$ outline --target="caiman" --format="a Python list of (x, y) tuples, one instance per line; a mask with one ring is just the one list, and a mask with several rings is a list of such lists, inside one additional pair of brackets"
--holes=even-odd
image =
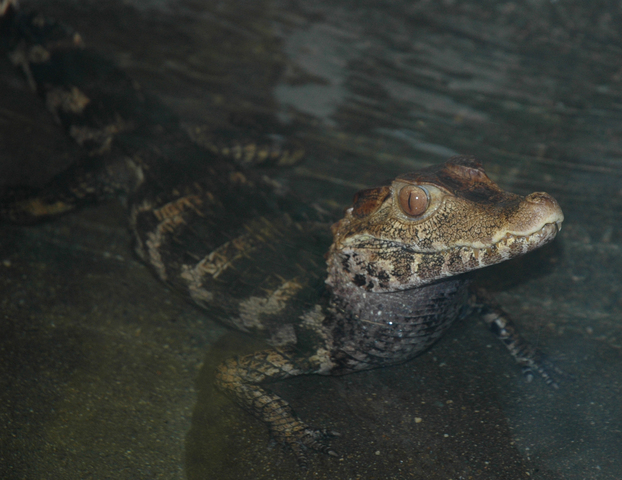
[(221, 392), (266, 424), (275, 440), (291, 448), (302, 462), (308, 448), (335, 455), (326, 441), (334, 432), (312, 428), (295, 414), (287, 401), (265, 388), (271, 382), (306, 374), (339, 375), (406, 362), (427, 350), (456, 320), (478, 312), (493, 333), (502, 341), (530, 379), (536, 371), (549, 385), (557, 386), (552, 374), (561, 372), (518, 334), (510, 318), (481, 290), (472, 286), (468, 272), (521, 256), (555, 239), (564, 217), (556, 201), (547, 193), (533, 193), (525, 197), (504, 191), (488, 178), (480, 162), (469, 156), (456, 156), (443, 163), (398, 176), (391, 182), (357, 193), (343, 218), (330, 226), (325, 213), (288, 192), (266, 175), (263, 165), (291, 163), (298, 154), (295, 146), (272, 137), (219, 143), (209, 135), (201, 148), (191, 141), (176, 119), (119, 70), (84, 47), (81, 37), (69, 27), (35, 14), (18, 12), (12, 0), (4, 0), (0, 9), (3, 44), (10, 57), (71, 137), (85, 149), (84, 157), (40, 190), (6, 193), (0, 212), (5, 221), (28, 223), (58, 215), (103, 198), (120, 195), (127, 204), (129, 224), (138, 254), (160, 280), (227, 325), (266, 340), (271, 348), (227, 360), (218, 367), (216, 381)]

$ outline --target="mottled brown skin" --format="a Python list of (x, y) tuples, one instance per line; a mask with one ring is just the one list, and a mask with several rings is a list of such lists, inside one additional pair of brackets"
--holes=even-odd
[[(555, 385), (549, 372), (559, 372), (517, 334), (508, 317), (495, 305), (488, 307), (480, 302), (485, 294), (477, 290), (469, 291), (470, 280), (464, 273), (516, 257), (541, 246), (554, 238), (563, 220), (561, 210), (553, 198), (541, 192), (524, 197), (504, 192), (489, 179), (478, 162), (469, 157), (454, 157), (445, 163), (398, 177), (389, 185), (360, 192), (342, 220), (333, 225), (333, 241), (327, 256), (327, 293), (314, 307), (299, 316), (303, 327), (312, 327), (317, 333), (315, 346), (308, 352), (298, 348), (268, 350), (227, 362), (219, 368), (217, 380), (220, 387), (245, 408), (264, 421), (278, 440), (289, 445), (301, 456), (302, 445), (331, 453), (320, 441), (328, 433), (312, 429), (295, 417), (284, 400), (260, 387), (263, 383), (303, 374), (338, 375), (405, 362), (426, 350), (458, 319), (476, 310), (482, 311), (486, 321), (529, 375), (536, 369), (547, 382)], [(427, 193), (426, 207), (415, 216), (407, 214), (400, 201), (400, 191), (413, 185)]]
[[(442, 164), (399, 176), (389, 184), (359, 192), (344, 217), (330, 228), (323, 213), (288, 194), (259, 169), (246, 168), (265, 163), (289, 163), (299, 154), (268, 141), (264, 146), (241, 139), (229, 147), (195, 131), (193, 135), (207, 150), (194, 146), (176, 122), (154, 100), (146, 99), (134, 82), (108, 64), (97, 64), (75, 31), (40, 17), (16, 13), (11, 0), (0, 3), (0, 28), (11, 57), (54, 114), (86, 152), (84, 158), (40, 191), (8, 195), (0, 209), (3, 218), (23, 224), (59, 214), (120, 192), (127, 199), (129, 224), (138, 254), (160, 279), (225, 324), (265, 339), (272, 348), (226, 361), (217, 370), (216, 385), (230, 398), (266, 424), (275, 440), (290, 447), (303, 462), (307, 448), (335, 454), (323, 441), (335, 432), (313, 429), (296, 416), (286, 401), (265, 389), (264, 384), (304, 374), (338, 375), (406, 362), (430, 347), (457, 319), (477, 311), (530, 377), (534, 370), (555, 387), (552, 373), (560, 373), (518, 335), (509, 317), (482, 291), (471, 287), (467, 272), (520, 256), (554, 239), (564, 217), (554, 198), (542, 192), (523, 197), (503, 191), (488, 178), (481, 164), (471, 157), (455, 157)], [(70, 73), (57, 68), (71, 63)]]

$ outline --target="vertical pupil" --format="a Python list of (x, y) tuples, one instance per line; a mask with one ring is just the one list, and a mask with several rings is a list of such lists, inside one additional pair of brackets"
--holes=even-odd
[(428, 199), (426, 193), (422, 188), (415, 186), (404, 186), (399, 194), (400, 202), (401, 207), (405, 213), (411, 216), (418, 216), (422, 214), (427, 210), (428, 204)]
[(411, 192), (409, 195), (408, 205), (410, 210), (414, 209), (413, 208), (413, 205), (411, 205), (411, 200), (413, 201), (417, 201), (419, 198), (419, 196), (414, 194)]

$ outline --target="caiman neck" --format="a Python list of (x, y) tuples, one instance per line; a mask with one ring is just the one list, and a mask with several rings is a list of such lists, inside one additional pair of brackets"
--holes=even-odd
[[(440, 278), (435, 281), (425, 283), (426, 284), (386, 291), (378, 291), (373, 288), (373, 285), (369, 285), (362, 281), (362, 277), (354, 277), (353, 281), (349, 262), (350, 258), (347, 258), (337, 250), (333, 244), (330, 249), (327, 258), (327, 274), (326, 284), (328, 289), (332, 296), (340, 299), (346, 303), (351, 304), (353, 298), (376, 298), (380, 299), (389, 297), (393, 298), (404, 297), (404, 300), (411, 295), (414, 290), (421, 290), (430, 285), (437, 285), (444, 282), (453, 283), (457, 282), (466, 285), (471, 283), (472, 276), (467, 274), (458, 275), (447, 278)], [(361, 281), (357, 282), (357, 278), (361, 278)]]
[(329, 308), (331, 321), (325, 325), (331, 329), (332, 346), (331, 350), (332, 374), (340, 374), (404, 362), (426, 350), (445, 332), (454, 321), (466, 313), (469, 275), (460, 275), (440, 280), (422, 286), (392, 291), (375, 291), (353, 284), (335, 255), (329, 258), (327, 288), (331, 292)]

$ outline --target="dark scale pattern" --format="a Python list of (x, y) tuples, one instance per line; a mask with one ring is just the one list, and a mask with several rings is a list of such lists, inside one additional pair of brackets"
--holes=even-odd
[(443, 256), (428, 255), (421, 256), (422, 261), (419, 266), (418, 271), (423, 273), (423, 277), (427, 279), (434, 279), (439, 277), (443, 266), (445, 262), (446, 258)]
[(406, 256), (397, 258), (393, 265), (393, 269), (391, 273), (393, 277), (399, 278), (404, 280), (410, 277), (412, 273), (412, 268), (408, 258)]
[(326, 320), (326, 325), (333, 333), (332, 337), (336, 339), (333, 348), (333, 360), (338, 366), (333, 372), (341, 373), (389, 365), (404, 362), (418, 355), (436, 341), (449, 327), (457, 317), (467, 298), (469, 281), (463, 277), (436, 283), (421, 288), (389, 293), (364, 292), (347, 284), (331, 304), (332, 315)]

